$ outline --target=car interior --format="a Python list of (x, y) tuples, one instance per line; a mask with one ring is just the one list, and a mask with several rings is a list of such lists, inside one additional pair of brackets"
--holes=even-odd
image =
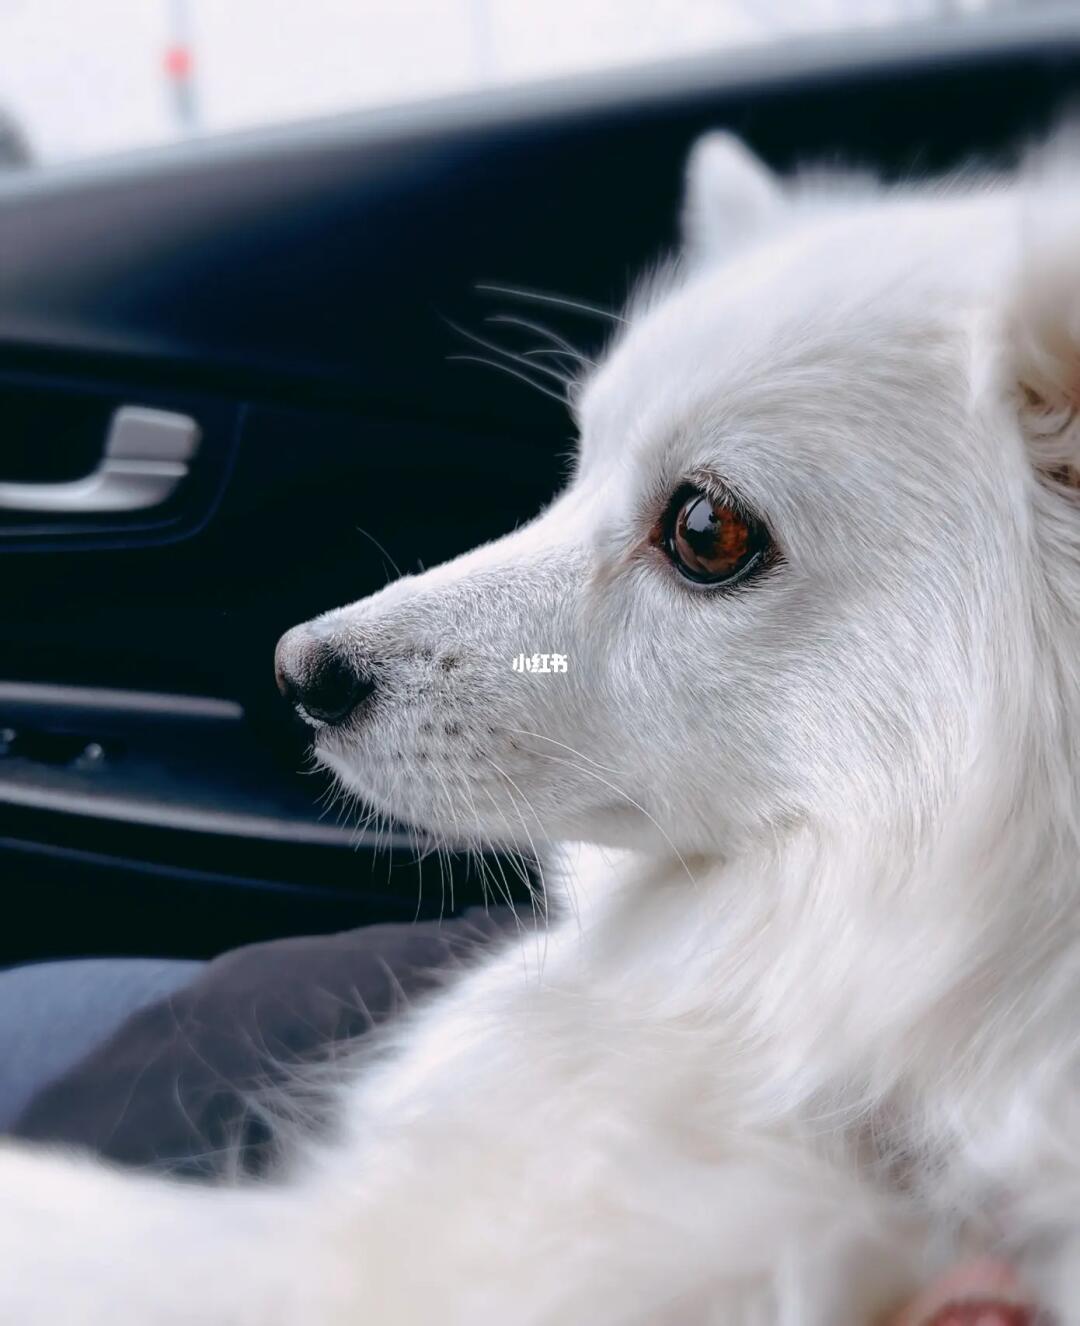
[(781, 171), (806, 163), (864, 168), (896, 182), (968, 161), (1011, 162), (1029, 139), (1067, 114), (1080, 81), (1080, 14), (1033, 7), (763, 46), (245, 132), (65, 166), (0, 172), (0, 868), (7, 902), (0, 965), (93, 954), (205, 958), (253, 941), (451, 915), (482, 903), (493, 878), (520, 899), (526, 882), (457, 854), (448, 885), (405, 832), (361, 829), (306, 758), (304, 734), (274, 689), (273, 645), (285, 628), (514, 528), (553, 497), (571, 461), (574, 427), (552, 370), (563, 354), (599, 355), (634, 276), (672, 251), (684, 160), (697, 134), (726, 125)]

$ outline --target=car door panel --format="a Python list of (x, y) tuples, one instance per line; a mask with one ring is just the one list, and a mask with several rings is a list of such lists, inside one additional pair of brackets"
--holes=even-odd
[(540, 322), (593, 358), (620, 324), (603, 313), (622, 302), (632, 275), (672, 248), (685, 152), (701, 130), (727, 124), (782, 170), (806, 159), (867, 165), (890, 177), (951, 166), (975, 152), (989, 161), (1012, 157), (1028, 136), (1051, 124), (1080, 82), (1080, 22), (1047, 14), (917, 29), (904, 36), (801, 43), (615, 75), (354, 116), (8, 179), (0, 192), (0, 483), (67, 484), (95, 468), (117, 409), (168, 411), (197, 421), (202, 443), (176, 496), (153, 510), (81, 515), (0, 510), (0, 876), (22, 919), (7, 932), (5, 960), (62, 952), (208, 953), (244, 939), (457, 909), (481, 901), (492, 877), (525, 902), (526, 888), (508, 864), (492, 856), (487, 879), (461, 855), (453, 857), (453, 898), (435, 863), (418, 864), (410, 836), (392, 833), (384, 852), (316, 803), (329, 789), (304, 772), (303, 744), (274, 691), (270, 662), (275, 637), (290, 625), (513, 528), (551, 497), (566, 474), (574, 427), (561, 403), (480, 361), (501, 356), (469, 336), (523, 350), (536, 346)]

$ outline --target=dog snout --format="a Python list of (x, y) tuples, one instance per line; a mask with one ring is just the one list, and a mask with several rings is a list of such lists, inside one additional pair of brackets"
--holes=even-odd
[(275, 674), (280, 693), (303, 717), (316, 723), (332, 725), (341, 723), (372, 697), (376, 688), (374, 676), (347, 656), (333, 641), (321, 636), (308, 625), (301, 625), (287, 632), (278, 643), (275, 653)]

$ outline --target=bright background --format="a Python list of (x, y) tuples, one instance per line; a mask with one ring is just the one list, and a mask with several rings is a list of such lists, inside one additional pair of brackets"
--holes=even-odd
[(38, 160), (61, 160), (171, 140), (186, 134), (222, 131), (497, 84), (755, 43), (795, 32), (881, 24), (981, 9), (993, 0), (0, 0), (0, 109), (14, 119)]

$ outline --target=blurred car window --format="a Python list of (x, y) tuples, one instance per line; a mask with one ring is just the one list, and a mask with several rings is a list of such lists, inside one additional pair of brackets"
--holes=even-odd
[(204, 134), (211, 134), (496, 85), (759, 43), (795, 33), (860, 27), (971, 13), (994, 5), (994, 0), (309, 0), (59, 0), (0, 0), (0, 167), (65, 161)]

